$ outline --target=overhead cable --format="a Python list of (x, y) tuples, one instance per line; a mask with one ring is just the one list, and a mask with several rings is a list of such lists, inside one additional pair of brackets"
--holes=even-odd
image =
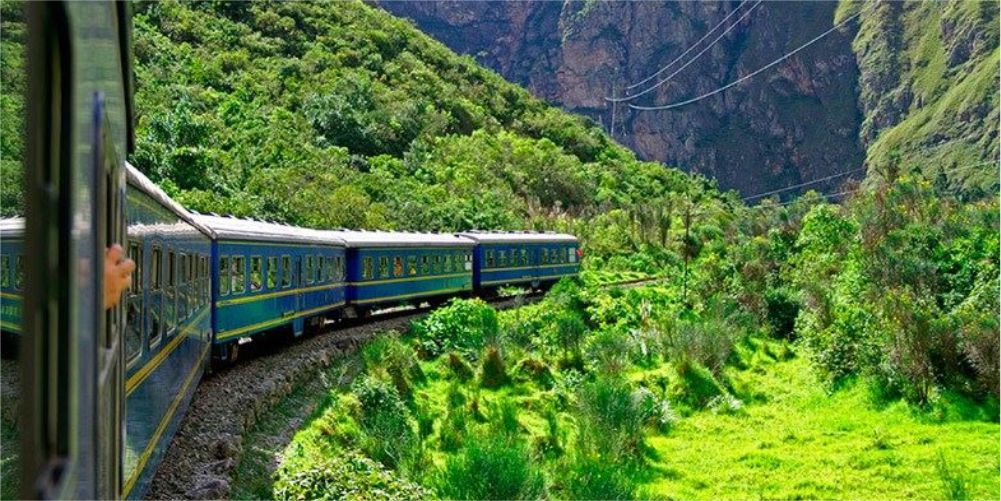
[(629, 103), (630, 108), (643, 111), (669, 110), (697, 102), (713, 96), (737, 85), (779, 64), (833, 32), (854, 19), (860, 16), (865, 10), (865, 8), (838, 23), (828, 30), (779, 58), (753, 72), (730, 83), (714, 90), (693, 98), (665, 105), (655, 106), (637, 106)]
[(805, 182), (783, 188), (748, 196), (743, 198), (743, 201), (747, 201), (751, 199), (767, 196), (791, 190), (826, 181), (865, 170), (865, 167), (855, 169)]
[(681, 60), (687, 54), (694, 49), (706, 39), (744, 6), (750, 0), (743, 0), (736, 8), (725, 16), (722, 20), (703, 35), (700, 39), (690, 46), (677, 57), (654, 73), (637, 82), (627, 86), (626, 89), (631, 89), (641, 85), (653, 79)]
[(763, 0), (759, 0), (746, 11), (730, 26), (699, 52), (680, 67), (669, 75), (643, 90), (634, 94), (620, 97), (606, 97), (605, 100), (611, 102), (620, 102), (629, 101), (642, 96), (651, 92), (667, 82), (697, 60), (703, 54), (713, 47), (716, 42), (717, 42), (739, 25), (742, 20), (746, 18), (759, 6), (763, 3)]

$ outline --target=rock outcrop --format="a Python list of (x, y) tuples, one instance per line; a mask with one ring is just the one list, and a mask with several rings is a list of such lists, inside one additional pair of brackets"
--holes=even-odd
[[(457, 52), (469, 54), (540, 97), (598, 121), (622, 143), (634, 149), (642, 157), (715, 177), (723, 188), (736, 188), (748, 195), (858, 168), (865, 157), (858, 127), (864, 122), (858, 97), (859, 73), (852, 45), (857, 30), (854, 22), (849, 24), (772, 69), (732, 89), (692, 105), (669, 111), (635, 111), (622, 104), (613, 107), (604, 97), (642, 90), (657, 80), (627, 90), (674, 59), (730, 13), (725, 28), (740, 19), (730, 32), (675, 77), (632, 103), (643, 105), (670, 103), (709, 92), (759, 68), (833, 26), (837, 8), (836, 2), (765, 2), (741, 20), (742, 16), (755, 2), (495, 2), (382, 1), (378, 4), (392, 13), (406, 17)], [(880, 96), (884, 106), (906, 106), (906, 100)], [(700, 50), (704, 43), (659, 77), (668, 75)]]

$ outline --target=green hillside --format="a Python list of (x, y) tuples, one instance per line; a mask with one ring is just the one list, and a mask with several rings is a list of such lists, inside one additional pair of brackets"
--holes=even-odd
[(993, 195), (998, 187), (998, 155), (999, 89), (998, 2), (952, 1), (939, 3), (934, 2), (884, 3), (872, 8), (860, 2), (845, 2), (840, 14), (847, 15), (865, 8), (854, 46), (860, 69), (860, 101), (866, 117), (862, 125), (862, 139), (868, 146), (867, 163), (871, 173), (881, 173), (891, 167), (918, 168), (951, 190), (969, 196)]
[(137, 64), (138, 149), (132, 161), (191, 209), (270, 218), (308, 226), (451, 230), (473, 228), (519, 228), (564, 214), (595, 213), (599, 207), (627, 206), (685, 189), (689, 179), (676, 171), (637, 161), (631, 152), (611, 142), (596, 125), (548, 106), (466, 57), (458, 57), (405, 22), (359, 2), (254, 4), (235, 3), (149, 3), (138, 6), (135, 18), (135, 53)]

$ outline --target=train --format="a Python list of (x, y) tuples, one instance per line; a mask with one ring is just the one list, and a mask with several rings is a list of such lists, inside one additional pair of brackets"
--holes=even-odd
[[(0, 324), (5, 348), (12, 345), (19, 360), (20, 455), (16, 458), (21, 498), (142, 498), (202, 377), (216, 365), (237, 363), (240, 345), (264, 338), (289, 340), (343, 319), (366, 319), (381, 310), (408, 304), (436, 306), (454, 297), (490, 297), (509, 286), (542, 290), (580, 270), (581, 246), (573, 235), (530, 231), (471, 231), (448, 233), (303, 228), (271, 221), (189, 212), (126, 160), (134, 148), (129, 6), (121, 2), (52, 2), (27, 4), (28, 36), (28, 124), (25, 163), (26, 218), (0, 219)], [(114, 309), (102, 305), (104, 251), (119, 243), (136, 263), (131, 286)]]
[[(122, 497), (141, 495), (150, 482), (198, 382), (213, 361), (217, 364), (236, 363), (240, 345), (263, 337), (294, 338), (341, 319), (370, 317), (377, 310), (407, 305), (437, 305), (453, 297), (492, 296), (505, 286), (541, 289), (578, 272), (581, 249), (573, 235), (524, 231), (471, 231), (452, 234), (353, 230), (317, 230), (258, 220), (188, 212), (131, 164), (126, 163), (125, 248), (137, 265), (132, 276), (132, 287), (124, 293), (123, 357), (124, 363), (124, 440)], [(20, 334), (24, 226), (22, 218), (0, 219), (0, 272), (3, 278), (3, 330), (7, 336)]]

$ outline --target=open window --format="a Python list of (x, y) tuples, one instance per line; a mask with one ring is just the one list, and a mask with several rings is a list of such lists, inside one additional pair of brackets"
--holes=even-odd
[(251, 292), (260, 291), (263, 287), (263, 271), (262, 267), (263, 265), (261, 256), (252, 256), (250, 261), (251, 265), (250, 276), (250, 288)]

